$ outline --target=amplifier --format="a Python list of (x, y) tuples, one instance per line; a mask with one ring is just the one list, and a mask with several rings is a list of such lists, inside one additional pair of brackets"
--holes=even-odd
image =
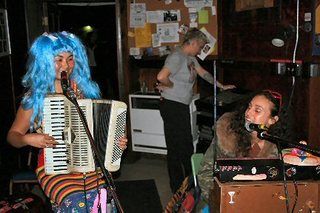
[[(217, 160), (218, 171), (216, 175), (221, 182), (233, 181), (240, 180), (244, 180), (242, 175), (249, 175), (252, 177), (245, 177), (249, 179), (254, 178), (251, 180), (256, 180), (257, 177), (263, 175), (263, 180), (274, 181), (278, 181), (283, 180), (283, 163), (280, 159), (276, 158), (272, 159), (255, 159), (249, 158), (229, 159), (221, 159), (221, 158)], [(312, 179), (316, 180), (320, 179), (320, 166), (298, 166), (294, 165), (284, 164), (284, 167), (287, 180), (303, 180)]]
[[(264, 213), (273, 213), (286, 212), (287, 209), (286, 204), (284, 186), (283, 182), (279, 181), (261, 181), (239, 182), (233, 182), (221, 183), (216, 177), (214, 180), (214, 186), (210, 193), (210, 212), (216, 213), (220, 212), (221, 213), (257, 213), (255, 212)], [(289, 201), (289, 212), (320, 212), (319, 196), (320, 190), (319, 181), (298, 181), (295, 185), (292, 181), (288, 181), (287, 185)], [(297, 198), (296, 204), (295, 202), (295, 198)]]

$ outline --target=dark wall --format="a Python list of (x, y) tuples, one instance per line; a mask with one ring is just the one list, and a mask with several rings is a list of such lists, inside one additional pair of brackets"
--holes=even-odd
[[(96, 64), (96, 66), (91, 68), (92, 79), (97, 82), (100, 88), (103, 98), (108, 99), (118, 99), (119, 94), (118, 93), (117, 59), (116, 27), (115, 5), (86, 6), (68, 5), (58, 5), (55, 3), (48, 3), (49, 27), (50, 31), (67, 31), (78, 35), (85, 45), (94, 46), (94, 53)], [(83, 31), (83, 27), (89, 25), (94, 29), (94, 32), (97, 37), (94, 43), (89, 42), (87, 34)]]
[(25, 4), (26, 10), (25, 8), (27, 23), (28, 45), (29, 46), (30, 46), (34, 39), (40, 35), (44, 32), (42, 24), (42, 5), (39, 0), (29, 0), (25, 1), (26, 5)]
[(305, 106), (309, 106), (309, 78), (295, 77), (295, 83), (294, 90), (292, 85), (293, 81), (292, 76), (286, 75), (280, 75), (276, 73), (275, 63), (264, 62), (232, 61), (234, 62), (220, 63), (223, 70), (224, 78), (224, 83), (231, 83), (237, 85), (238, 87), (252, 91), (267, 89), (270, 89), (282, 93), (284, 106), (287, 107), (291, 93), (293, 90), (292, 99), (292, 107), (294, 119), (296, 123), (295, 128), (297, 138), (308, 140), (309, 134), (309, 109)]
[[(270, 61), (270, 59), (291, 59), (295, 44), (295, 32), (291, 33), (284, 46), (280, 48), (272, 45), (271, 41), (281, 30), (288, 29), (293, 29), (296, 24), (296, 0), (275, 0), (273, 7), (235, 12), (235, 0), (220, 1), (221, 18), (219, 20), (219, 38), (222, 38), (219, 52), (219, 57), (243, 60), (259, 60)], [(312, 43), (314, 30), (315, 8), (315, 0), (300, 1), (299, 12), (299, 42), (297, 48), (296, 60), (312, 61)], [(305, 19), (305, 13), (311, 13), (311, 20)]]
[[(300, 65), (292, 63), (295, 40), (295, 34), (286, 41), (284, 47), (276, 47), (272, 45), (271, 40), (283, 27), (294, 26), (296, 21), (296, 0), (275, 0), (274, 7), (249, 10), (238, 12), (235, 11), (235, 0), (225, 0), (218, 3), (219, 19), (219, 58), (223, 61), (220, 67), (223, 73), (223, 78), (226, 83), (231, 83), (235, 84), (239, 87), (251, 90), (257, 90), (269, 88), (281, 92), (287, 101), (292, 92), (292, 102), (296, 134), (299, 139), (309, 140), (309, 144), (318, 146), (320, 143), (320, 137), (318, 133), (318, 127), (320, 116), (318, 112), (320, 99), (319, 88), (320, 80), (318, 76), (310, 78), (310, 64), (319, 62), (320, 57), (314, 54), (312, 50), (315, 48), (313, 40), (314, 36), (315, 20), (315, 8), (320, 2), (314, 0), (306, 1), (300, 1), (299, 30), (299, 40), (295, 59), (301, 61)], [(280, 75), (276, 66), (282, 61), (286, 69)], [(304, 20), (305, 13), (311, 13), (311, 20)]]
[(20, 83), (22, 74), (24, 73), (27, 48), (26, 35), (26, 29), (24, 15), (24, 8), (23, 1), (9, 1), (5, 4), (5, 0), (1, 0), (0, 3), (1, 8), (7, 9), (9, 26), (10, 40), (12, 53), (8, 56), (0, 57), (0, 64), (2, 76), (0, 86), (1, 93), (0, 94), (0, 103), (1, 107), (0, 114), (0, 120), (1, 126), (0, 137), (1, 141), (0, 146), (0, 157), (1, 155), (0, 164), (0, 189), (0, 196), (7, 192), (7, 182), (10, 177), (10, 174), (18, 167), (18, 151), (6, 142), (6, 135), (12, 123), (15, 116), (15, 107), (20, 100), (22, 92), (22, 88)]

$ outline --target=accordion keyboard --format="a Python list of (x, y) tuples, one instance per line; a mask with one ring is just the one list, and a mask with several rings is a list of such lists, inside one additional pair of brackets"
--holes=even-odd
[(65, 127), (64, 104), (64, 100), (58, 97), (54, 97), (49, 99), (45, 99), (44, 104), (44, 108), (45, 108), (43, 116), (43, 129), (45, 133), (55, 138), (58, 143), (54, 148), (44, 148), (45, 164), (45, 170), (46, 174), (55, 174), (59, 173), (61, 174), (68, 173), (67, 158), (67, 149), (63, 139), (63, 131)]

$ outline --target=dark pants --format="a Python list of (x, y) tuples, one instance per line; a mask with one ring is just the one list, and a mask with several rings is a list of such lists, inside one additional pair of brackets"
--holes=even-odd
[(172, 192), (176, 192), (176, 191), (180, 186), (185, 177), (191, 175), (192, 172), (191, 167), (191, 156), (193, 153), (193, 143), (191, 131), (190, 116), (189, 110), (189, 106), (184, 104), (164, 99), (160, 103), (160, 113), (162, 117), (164, 124), (164, 130), (167, 149), (167, 161), (168, 169), (170, 180), (170, 185)]

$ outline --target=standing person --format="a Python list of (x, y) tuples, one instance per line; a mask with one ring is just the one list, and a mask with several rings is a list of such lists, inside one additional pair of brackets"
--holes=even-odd
[[(190, 119), (189, 106), (191, 102), (193, 94), (193, 86), (195, 82), (197, 74), (202, 78), (211, 84), (214, 84), (214, 79), (212, 75), (203, 68), (200, 65), (195, 57), (201, 50), (208, 41), (208, 40), (205, 34), (196, 28), (193, 28), (186, 33), (181, 48), (178, 48), (166, 58), (165, 64), (157, 76), (157, 80), (160, 82), (157, 87), (161, 93), (162, 97), (162, 100), (160, 104), (160, 111), (164, 124), (164, 130), (167, 149), (168, 170), (170, 179), (170, 186), (173, 193), (178, 189), (185, 177), (191, 174), (191, 164), (190, 159), (194, 149), (192, 140)], [(235, 87), (232, 85), (224, 85), (218, 82), (217, 83), (217, 87), (224, 89), (230, 89)]]
[(95, 31), (91, 31), (93, 32), (88, 32), (85, 39), (85, 45), (87, 53), (89, 65), (90, 68), (92, 73), (95, 74), (97, 63), (96, 64), (95, 50), (97, 46), (97, 32)]
[[(116, 75), (117, 71), (116, 66), (116, 55), (115, 53), (116, 47), (113, 47), (114, 43), (108, 40), (108, 35), (105, 39), (102, 35), (103, 31), (95, 30), (86, 34), (85, 40), (85, 44), (87, 52), (91, 73), (92, 80), (96, 82), (99, 86), (101, 92), (101, 96), (106, 99), (116, 99), (116, 90), (117, 80)], [(108, 34), (107, 32), (104, 34)]]
[[(39, 182), (44, 192), (50, 198), (54, 212), (88, 212), (97, 207), (93, 205), (98, 193), (98, 188), (104, 188), (105, 183), (99, 170), (94, 172), (52, 175), (46, 175), (44, 171), (44, 155), (43, 148), (55, 147), (57, 143), (53, 137), (43, 133), (42, 129), (44, 102), (44, 98), (50, 94), (60, 94), (63, 92), (61, 86), (61, 72), (66, 71), (74, 91), (78, 98), (86, 98), (95, 99), (100, 98), (100, 91), (98, 85), (91, 80), (90, 73), (86, 51), (84, 46), (75, 35), (65, 32), (49, 33), (45, 33), (37, 38), (32, 45), (30, 49), (27, 67), (27, 71), (22, 80), (23, 86), (27, 89), (20, 106), (17, 112), (16, 117), (8, 133), (7, 138), (8, 142), (15, 147), (19, 148), (27, 145), (40, 148), (40, 152), (38, 158), (38, 165), (36, 171)], [(126, 149), (127, 139), (123, 138), (119, 140), (119, 145), (122, 149)]]
[(118, 97), (117, 92), (117, 64), (116, 43), (110, 33), (105, 31), (99, 31), (97, 42), (96, 41), (97, 47), (95, 48), (95, 52), (97, 67), (97, 72), (93, 79), (98, 83), (103, 97), (107, 99), (115, 99)]

